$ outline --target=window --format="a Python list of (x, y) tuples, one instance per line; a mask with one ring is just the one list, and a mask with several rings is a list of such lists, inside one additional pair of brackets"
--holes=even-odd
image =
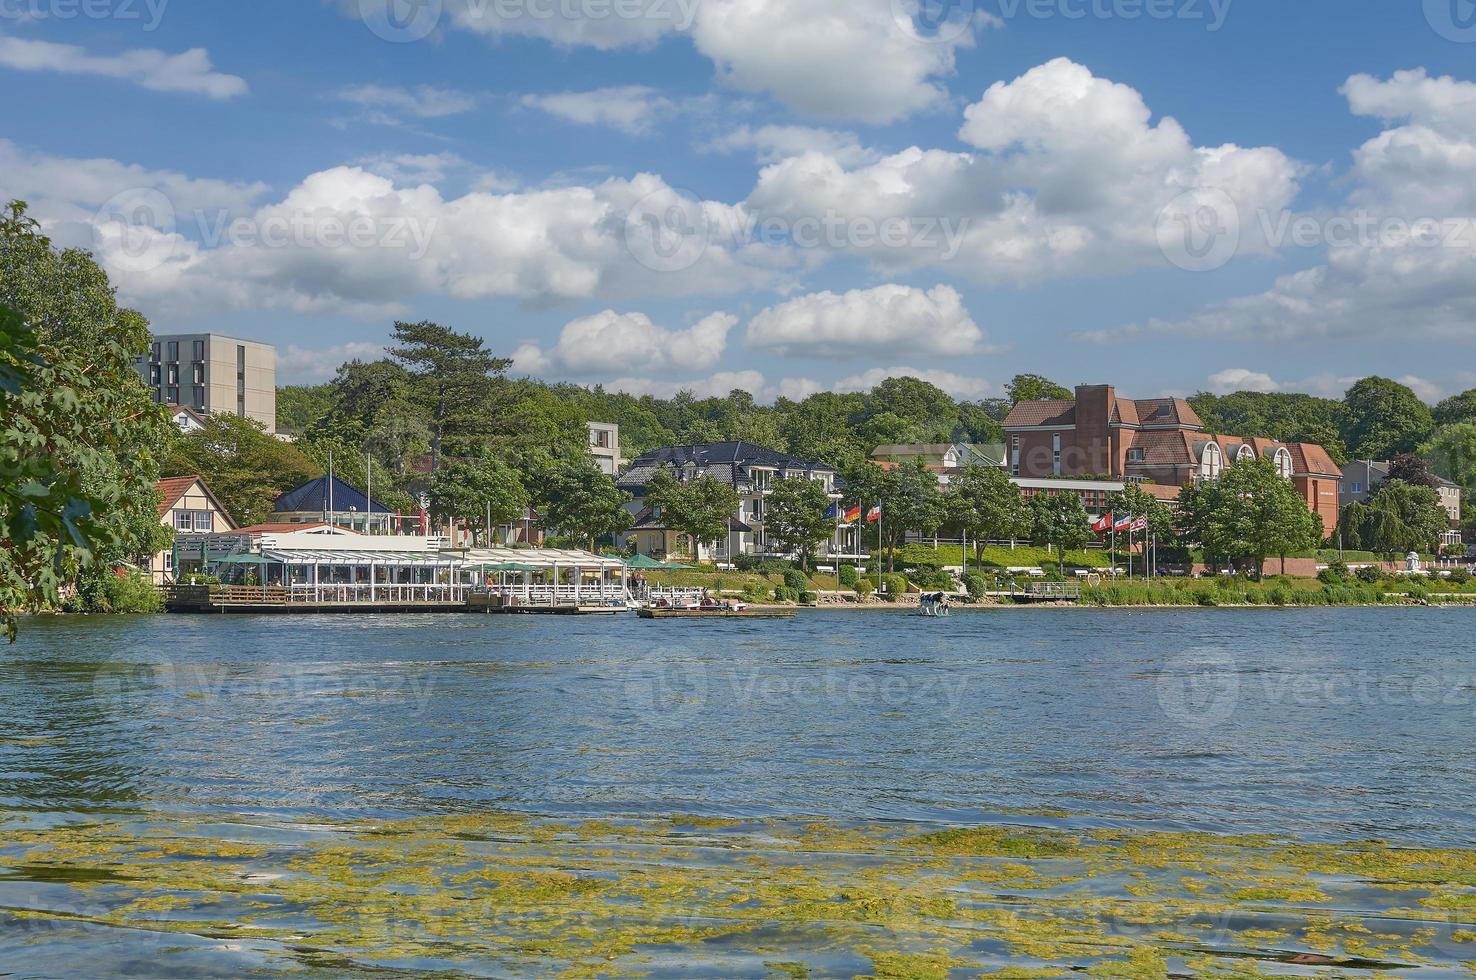
[(197, 363), (193, 365), (193, 383), (199, 385), (205, 383), (205, 367), (204, 363)]
[(193, 528), (193, 514), (188, 511), (176, 511), (173, 515), (173, 526), (176, 531), (190, 532)]
[(1200, 477), (1206, 480), (1217, 480), (1222, 473), (1223, 465), (1223, 456), (1217, 444), (1213, 443), (1207, 443), (1202, 452), (1200, 467)]
[(193, 343), (193, 360), (199, 362), (205, 360), (205, 342), (202, 340), (195, 340)]
[(197, 385), (192, 388), (192, 407), (199, 409), (203, 409), (205, 405), (205, 387)]
[(176, 386), (170, 386), (166, 390), (168, 404), (179, 404), (179, 388)]
[(1127, 455), (1128, 462), (1133, 462), (1140, 463), (1145, 461), (1145, 450), (1141, 448), (1129, 448)]
[(1293, 475), (1293, 462), (1290, 452), (1284, 448), (1276, 450), (1275, 459), (1275, 463), (1278, 475), (1286, 479), (1291, 479)]
[(1012, 437), (1011, 454), (1011, 474), (1018, 477), (1020, 473), (1020, 455), (1021, 437), (1017, 435)]
[(161, 360), (161, 345), (158, 341), (151, 344), (151, 360), (156, 363)]
[(156, 386), (162, 383), (161, 367), (157, 363), (150, 366), (150, 383)]
[(1061, 475), (1061, 438), (1060, 434), (1053, 434), (1052, 439), (1053, 465), (1053, 473), (1058, 476)]
[(178, 364), (170, 364), (168, 367), (168, 383), (172, 385), (179, 385), (180, 377), (180, 373)]
[(1363, 490), (1362, 484), (1358, 482), (1354, 482), (1352, 485), (1352, 494), (1361, 494)]
[(171, 362), (177, 362), (179, 359), (179, 341), (171, 341), (167, 343), (167, 360)]
[(199, 532), (208, 533), (213, 531), (213, 514), (208, 511), (198, 511), (193, 513), (193, 517), (194, 531)]

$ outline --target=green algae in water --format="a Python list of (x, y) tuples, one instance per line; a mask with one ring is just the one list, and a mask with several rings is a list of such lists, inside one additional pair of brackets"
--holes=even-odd
[(512, 972), (575, 977), (719, 975), (1032, 978), (1074, 973), (1100, 977), (1404, 975), (1403, 970), (1457, 970), (1476, 930), (1465, 913), (1476, 906), (1476, 850), (1397, 848), (1375, 842), (1315, 846), (1271, 838), (1116, 831), (1077, 832), (997, 825), (946, 828), (843, 824), (818, 820), (731, 820), (678, 816), (655, 819), (559, 820), (489, 812), (254, 834), (245, 821), (225, 840), (226, 827), (183, 819), (144, 826), (121, 818), (41, 828), (7, 820), (0, 843), (1, 887), (20, 881), (64, 886), (76, 901), (11, 912), (32, 922), (79, 923), (166, 935), (230, 939), (279, 962), (284, 973), (305, 964), (350, 972), (385, 968), (429, 972), (477, 962)]

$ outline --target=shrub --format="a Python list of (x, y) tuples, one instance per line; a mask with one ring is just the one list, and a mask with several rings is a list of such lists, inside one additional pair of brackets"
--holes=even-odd
[(764, 559), (757, 565), (757, 570), (763, 574), (768, 575), (777, 575), (782, 576), (795, 567), (789, 562), (778, 559)]
[(983, 575), (977, 572), (968, 572), (963, 577), (963, 583), (966, 590), (971, 599), (978, 600), (984, 597), (989, 588), (989, 582)]
[(798, 595), (797, 601), (802, 604), (809, 605), (815, 605), (818, 601), (818, 593), (811, 591), (801, 591)]
[(125, 574), (108, 575), (102, 580), (98, 602), (98, 612), (125, 614), (136, 613), (161, 613), (164, 608), (163, 595), (144, 574), (130, 572)]
[(1452, 584), (1460, 586), (1464, 586), (1470, 582), (1472, 577), (1466, 569), (1458, 568), (1453, 570), (1449, 573), (1448, 580)]
[(841, 565), (838, 569), (837, 573), (840, 584), (846, 588), (853, 588), (856, 584), (859, 577), (855, 568), (848, 565)]
[(875, 587), (869, 578), (858, 578), (853, 587), (855, 592), (863, 598), (869, 598), (875, 591)]
[(782, 573), (785, 587), (794, 592), (802, 592), (809, 588), (808, 578), (800, 570), (793, 568), (787, 568)]
[(1267, 597), (1271, 604), (1282, 607), (1296, 603), (1296, 594), (1291, 588), (1283, 584), (1278, 584), (1268, 591)]
[(767, 600), (769, 596), (769, 592), (766, 586), (759, 582), (752, 582), (746, 587), (744, 598), (751, 603), (761, 603)]
[(1368, 565), (1359, 568), (1355, 574), (1356, 578), (1361, 582), (1372, 585), (1378, 585), (1383, 579), (1383, 573), (1375, 566)]
[(886, 600), (890, 602), (895, 602), (907, 592), (908, 584), (906, 576), (899, 574), (891, 573), (882, 576), (881, 583), (884, 587)]
[(913, 572), (909, 577), (920, 589), (937, 591), (944, 590), (951, 590), (955, 584), (952, 575), (939, 569), (927, 569)]
[(1318, 580), (1327, 585), (1337, 585), (1347, 580), (1350, 574), (1348, 566), (1343, 561), (1334, 561), (1318, 573)]
[(741, 554), (734, 557), (733, 562), (736, 570), (743, 572), (753, 572), (757, 570), (760, 563), (758, 559), (754, 556), (746, 554)]

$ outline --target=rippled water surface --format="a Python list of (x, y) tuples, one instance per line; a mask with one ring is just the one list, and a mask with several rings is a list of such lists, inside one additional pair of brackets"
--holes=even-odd
[[(632, 618), (444, 617), (174, 617), (27, 621), (18, 645), (0, 649), (0, 811), (15, 827), (72, 827), (81, 819), (148, 828), (250, 824), (250, 836), (309, 833), (320, 824), (462, 819), (497, 813), (584, 820), (684, 816), (738, 820), (745, 833), (800, 817), (924, 830), (950, 825), (1028, 825), (1061, 831), (1260, 833), (1316, 845), (1378, 839), (1403, 847), (1466, 848), (1476, 841), (1475, 610), (1340, 609), (1287, 611), (1006, 611), (931, 620), (891, 613), (812, 613), (791, 621), (649, 622)], [(17, 870), (18, 854), (3, 851), (13, 870), (0, 876), (0, 909), (52, 907), (77, 884)], [(87, 969), (139, 974), (108, 952), (120, 939), (95, 923), (61, 942), (53, 932), (26, 935), (36, 949), (92, 950)], [(0, 954), (0, 974), (49, 975), (25, 954)], [(208, 972), (217, 962), (184, 953), (182, 972)], [(225, 973), (277, 967), (227, 957)]]

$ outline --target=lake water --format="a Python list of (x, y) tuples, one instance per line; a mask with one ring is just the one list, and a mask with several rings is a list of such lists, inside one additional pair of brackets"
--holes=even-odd
[[(1334, 609), (1330, 610), (1000, 611), (933, 620), (893, 613), (818, 612), (787, 621), (692, 622), (550, 617), (170, 617), (31, 620), (0, 662), (0, 866), (0, 935), (29, 921), (25, 948), (0, 942), (0, 974), (274, 972), (287, 966), (261, 950), (231, 952), (192, 934), (176, 955), (136, 962), (118, 954), (121, 933), (93, 915), (85, 934), (63, 936), (45, 915), (7, 921), (5, 909), (58, 911), (77, 899), (77, 879), (20, 870), (41, 829), (107, 825), (260, 842), (378, 822), (485, 818), (723, 818), (748, 838), (802, 817), (841, 827), (1025, 826), (1061, 832), (1264, 834), (1317, 846), (1376, 839), (1407, 848), (1468, 848), (1476, 838), (1475, 610)], [(671, 974), (744, 975), (769, 969), (715, 955)], [(453, 955), (436, 968), (511, 975), (525, 970)], [(295, 958), (291, 968), (351, 973), (357, 964)], [(28, 851), (4, 848), (6, 828), (29, 827)], [(422, 950), (384, 969), (425, 967)]]

